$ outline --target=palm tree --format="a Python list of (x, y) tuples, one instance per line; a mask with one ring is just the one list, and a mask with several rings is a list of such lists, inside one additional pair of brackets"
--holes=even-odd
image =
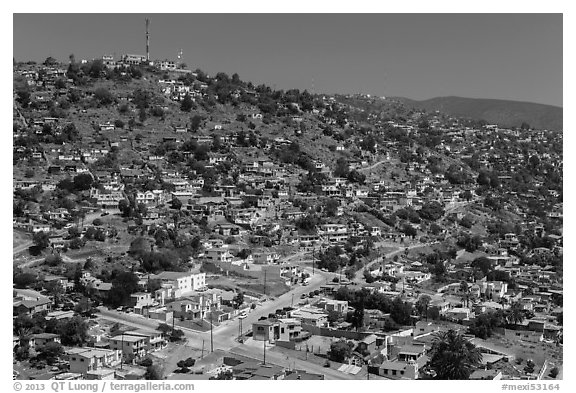
[(425, 295), (420, 296), (415, 305), (416, 309), (420, 316), (424, 316), (428, 321), (428, 310), (431, 299), (429, 295), (423, 294)]
[(53, 301), (54, 308), (58, 307), (59, 304), (62, 296), (65, 292), (65, 290), (63, 286), (57, 281), (53, 281), (46, 284), (45, 288), (50, 296), (52, 297)]
[(461, 281), (460, 286), (460, 291), (463, 295), (463, 299), (465, 300), (466, 307), (470, 306), (469, 305), (470, 291), (468, 285), (469, 284), (465, 281)]
[(514, 301), (508, 311), (507, 320), (515, 324), (521, 323), (524, 319), (524, 311), (520, 303)]
[(429, 364), (430, 368), (436, 372), (436, 378), (446, 380), (464, 380), (468, 379), (470, 375), (481, 363), (481, 353), (477, 347), (465, 337), (454, 330), (437, 333), (430, 353), (431, 357)]

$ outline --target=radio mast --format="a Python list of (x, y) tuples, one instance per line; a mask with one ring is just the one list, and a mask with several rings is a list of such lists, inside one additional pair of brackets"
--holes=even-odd
[(150, 19), (146, 18), (146, 59), (148, 63), (150, 61), (149, 48), (149, 20)]

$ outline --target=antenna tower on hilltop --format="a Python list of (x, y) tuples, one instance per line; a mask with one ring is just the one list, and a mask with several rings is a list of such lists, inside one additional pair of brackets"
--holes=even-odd
[(150, 19), (146, 18), (146, 59), (148, 63), (150, 61), (149, 46), (149, 20)]

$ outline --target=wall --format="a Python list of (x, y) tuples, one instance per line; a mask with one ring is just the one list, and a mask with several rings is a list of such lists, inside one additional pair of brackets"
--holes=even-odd
[(295, 342), (293, 341), (276, 341), (275, 343), (277, 347), (278, 346), (290, 349), (295, 350)]
[(361, 340), (370, 335), (372, 333), (338, 330), (318, 327), (313, 325), (307, 324), (302, 323), (302, 330), (307, 331), (314, 335), (329, 337), (342, 338), (357, 340)]

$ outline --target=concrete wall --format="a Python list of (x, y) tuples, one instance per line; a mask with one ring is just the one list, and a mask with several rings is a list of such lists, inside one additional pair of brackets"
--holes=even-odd
[(276, 341), (276, 346), (278, 346), (290, 349), (295, 350), (295, 342), (293, 341)]
[(361, 340), (370, 335), (372, 333), (340, 330), (329, 329), (329, 328), (318, 327), (314, 325), (306, 324), (302, 323), (302, 329), (309, 332), (314, 335), (329, 337), (342, 338), (357, 340)]

